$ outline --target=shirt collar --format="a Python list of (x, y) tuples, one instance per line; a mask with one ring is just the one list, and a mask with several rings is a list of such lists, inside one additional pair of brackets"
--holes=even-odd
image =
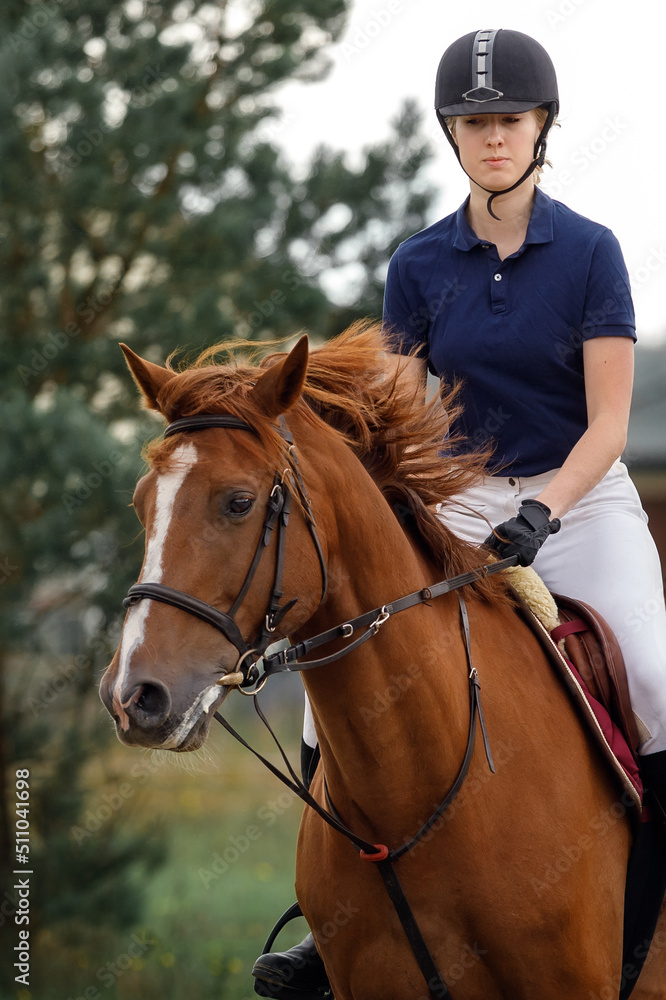
[[(524, 245), (531, 244), (547, 243), (553, 241), (553, 218), (554, 208), (552, 199), (537, 187), (535, 191), (535, 198)], [(456, 249), (467, 251), (478, 245), (487, 242), (478, 238), (470, 226), (466, 216), (466, 210), (470, 200), (469, 195), (464, 203), (458, 209), (455, 216), (456, 230), (453, 244)]]

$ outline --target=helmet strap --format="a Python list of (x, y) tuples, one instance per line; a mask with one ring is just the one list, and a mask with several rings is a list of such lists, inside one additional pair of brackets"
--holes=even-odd
[(437, 116), (448, 140), (454, 151), (462, 169), (471, 180), (490, 195), (486, 206), (489, 213), (494, 220), (501, 221), (492, 209), (492, 203), (495, 197), (511, 192), (521, 185), (534, 171), (538, 167), (542, 167), (545, 161), (547, 142), (547, 136), (555, 116), (554, 108), (551, 104), (548, 109), (548, 115), (536, 141), (534, 151), (534, 159), (520, 178), (514, 184), (507, 188), (499, 191), (492, 191), (479, 184), (465, 169), (461, 161), (459, 149), (441, 113), (437, 110)]

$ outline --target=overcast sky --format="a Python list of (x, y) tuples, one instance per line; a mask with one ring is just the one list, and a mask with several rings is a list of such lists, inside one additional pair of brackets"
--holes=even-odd
[(293, 162), (302, 161), (320, 141), (352, 152), (387, 137), (390, 122), (406, 97), (415, 98), (427, 113), (427, 133), (436, 152), (432, 175), (441, 185), (441, 197), (432, 221), (455, 210), (467, 194), (467, 182), (440, 129), (432, 109), (436, 67), (445, 48), (460, 35), (481, 28), (513, 28), (534, 36), (550, 52), (559, 77), (561, 127), (550, 134), (549, 157), (554, 164), (542, 181), (545, 190), (575, 210), (610, 227), (620, 240), (632, 281), (640, 341), (646, 346), (666, 340), (666, 197), (662, 180), (666, 163), (666, 77), (665, 73), (666, 5), (659, 0), (481, 0), (354, 0), (349, 24), (340, 42), (330, 51), (336, 65), (324, 82), (317, 84), (288, 84), (279, 97), (285, 112), (278, 137)]

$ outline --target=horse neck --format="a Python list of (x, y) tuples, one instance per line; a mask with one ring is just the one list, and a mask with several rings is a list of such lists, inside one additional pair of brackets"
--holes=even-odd
[[(397, 814), (403, 823), (416, 808), (415, 817), (423, 811), (415, 802), (414, 786), (435, 800), (456, 774), (465, 746), (469, 717), (466, 657), (460, 634), (457, 597), (450, 595), (403, 612), (390, 619), (368, 643), (331, 665), (305, 672), (303, 677), (315, 718), (327, 780), (334, 802), (350, 804), (358, 822), (366, 815), (382, 822), (384, 830)], [(440, 574), (407, 537), (387, 503), (356, 460), (342, 468), (340, 456), (335, 467), (343, 472), (344, 490), (331, 493), (339, 498), (335, 508), (335, 552), (328, 552), (331, 586), (327, 599), (302, 634), (311, 636), (435, 582)]]

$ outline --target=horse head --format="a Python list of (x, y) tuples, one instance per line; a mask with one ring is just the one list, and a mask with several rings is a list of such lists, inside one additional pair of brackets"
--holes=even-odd
[[(325, 562), (315, 534), (320, 560), (313, 556), (312, 517), (297, 500), (300, 477), (291, 454), (283, 415), (293, 407), (302, 393), (308, 361), (308, 339), (303, 336), (294, 349), (265, 370), (212, 366), (179, 373), (143, 360), (122, 344), (126, 361), (147, 406), (158, 411), (170, 422), (165, 440), (149, 449), (149, 470), (137, 485), (132, 504), (145, 531), (145, 553), (137, 586), (131, 589), (120, 645), (101, 682), (100, 693), (123, 743), (180, 751), (195, 750), (205, 741), (213, 714), (225, 698), (241, 665), (245, 677), (255, 655), (252, 644), (266, 646), (306, 622), (321, 601)], [(272, 537), (290, 520), (287, 546)]]

